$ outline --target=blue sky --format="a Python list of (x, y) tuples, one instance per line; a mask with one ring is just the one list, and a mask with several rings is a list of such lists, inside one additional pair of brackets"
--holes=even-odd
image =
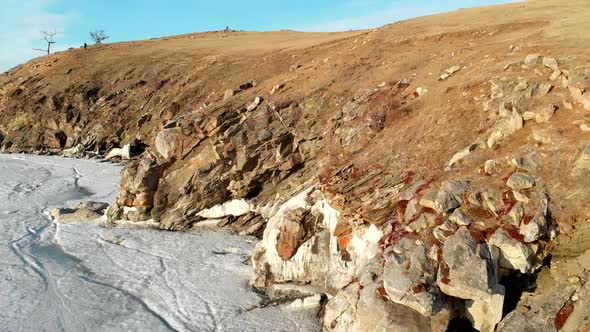
[(253, 0), (249, 1), (239, 0), (212, 1), (208, 0), (146, 0), (142, 1), (106, 0), (0, 0), (0, 72), (42, 54), (31, 49), (44, 47), (39, 34), (40, 30), (57, 30), (55, 50), (77, 47), (86, 42), (90, 43), (88, 32), (95, 29), (104, 29), (111, 37), (108, 42), (142, 39), (200, 31), (219, 30), (228, 26), (233, 29), (248, 30), (267, 30), (290, 29), (308, 31), (335, 31), (376, 27), (399, 20), (462, 8), (509, 2), (509, 0), (413, 0)]

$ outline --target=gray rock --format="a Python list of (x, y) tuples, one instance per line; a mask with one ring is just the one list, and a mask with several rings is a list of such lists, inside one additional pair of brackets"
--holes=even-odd
[(482, 206), (491, 213), (497, 216), (497, 212), (501, 210), (504, 206), (501, 195), (499, 192), (492, 190), (487, 190), (483, 192), (482, 191), (481, 196)]
[(530, 200), (530, 199), (527, 195), (518, 191), (512, 190), (514, 191), (512, 191), (515, 198), (518, 202), (523, 202), (521, 203), (528, 204)]
[(165, 129), (159, 132), (156, 137), (155, 144), (156, 151), (166, 160), (170, 160), (171, 157), (175, 155), (176, 149), (178, 148), (180, 139), (182, 134), (179, 128), (173, 128), (171, 129)]
[(548, 122), (554, 115), (557, 107), (551, 104), (535, 112), (536, 113), (535, 120), (537, 123), (541, 123)]
[(452, 214), (449, 216), (449, 220), (455, 223), (456, 225), (461, 226), (468, 226), (472, 223), (472, 219), (459, 208), (455, 210), (454, 210)]
[(408, 229), (413, 232), (418, 233), (425, 229), (428, 225), (429, 219), (429, 215), (432, 219), (432, 215), (425, 213), (421, 215), (420, 216), (420, 217), (409, 225), (408, 224)]
[(229, 89), (225, 91), (224, 96), (224, 101), (229, 99), (240, 92), (241, 92), (241, 89), (237, 89), (236, 88), (232, 89)]
[(444, 181), (441, 186), (440, 190), (439, 190), (435, 199), (435, 207), (438, 212), (441, 213), (447, 212), (455, 208), (459, 207), (462, 203), (462, 194), (466, 192), (469, 185), (469, 181), (459, 180), (452, 180), (448, 181)]
[(560, 77), (562, 73), (562, 71), (560, 70), (554, 70), (550, 77), (549, 78), (550, 81), (554, 81)]
[(517, 227), (519, 226), (524, 216), (524, 206), (522, 202), (523, 201), (518, 201), (512, 208), (508, 213), (508, 217), (511, 224)]
[(524, 65), (528, 67), (532, 67), (536, 65), (540, 56), (540, 54), (528, 54), (524, 60)]
[(412, 252), (408, 263), (404, 256), (395, 254), (388, 257), (385, 264), (383, 276), (383, 280), (385, 290), (393, 302), (405, 305), (419, 312), (426, 317), (431, 316), (442, 309), (442, 303), (437, 288), (433, 287), (434, 279), (433, 268), (427, 255), (426, 247), (420, 246), (416, 246)]
[(505, 290), (498, 282), (498, 274), (497, 257), (487, 245), (478, 245), (471, 236), (467, 228), (462, 227), (453, 235), (448, 238), (443, 247), (443, 257), (444, 263), (440, 266), (437, 278), (437, 284), (442, 292), (448, 295), (468, 300), (466, 304), (469, 319), (473, 322), (474, 326), (481, 331), (493, 331), (496, 324), (502, 319), (502, 307)]
[(517, 173), (512, 174), (508, 180), (507, 181), (507, 186), (514, 190), (519, 190), (531, 188), (535, 185), (535, 179), (531, 176), (527, 174), (519, 172), (515, 172)]
[(543, 60), (543, 64), (544, 66), (554, 70), (559, 70), (558, 62), (553, 58), (548, 57), (544, 57)]
[(436, 203), (435, 203), (437, 195), (437, 192), (433, 191), (429, 191), (422, 197), (419, 203), (421, 206), (435, 210), (436, 210)]
[(67, 223), (79, 221), (93, 221), (102, 217), (109, 205), (107, 203), (99, 202), (81, 202), (76, 205), (72, 208), (58, 208), (50, 210), (50, 215), (55, 223)]
[(491, 132), (488, 138), (487, 143), (488, 147), (491, 148), (497, 143), (503, 139), (507, 138), (511, 136), (522, 128), (524, 123), (522, 116), (516, 112), (511, 112), (511, 114), (507, 117), (499, 120), (494, 128)]
[(252, 103), (251, 103), (246, 107), (246, 111), (248, 111), (249, 112), (254, 110), (262, 103), (263, 99), (262, 97), (257, 96)]
[(551, 83), (547, 82), (540, 84), (537, 91), (539, 96), (544, 96), (550, 92), (553, 87), (553, 86)]
[(532, 220), (527, 223), (522, 223), (519, 233), (524, 236), (524, 241), (528, 243), (533, 242), (537, 240), (547, 233), (547, 222), (545, 217), (542, 213), (537, 213)]
[(446, 69), (443, 74), (439, 77), (439, 80), (445, 80), (461, 69), (461, 67), (460, 65), (456, 65)]
[(496, 247), (500, 250), (499, 263), (500, 266), (508, 269), (517, 270), (523, 273), (528, 273), (532, 267), (532, 257), (534, 253), (530, 247), (513, 238), (503, 229), (499, 228), (492, 236), (490, 239), (490, 244)]

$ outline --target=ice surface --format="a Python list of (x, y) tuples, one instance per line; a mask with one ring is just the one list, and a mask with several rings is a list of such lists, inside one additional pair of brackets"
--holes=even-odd
[(70, 205), (80, 200), (112, 201), (118, 189), (120, 167), (111, 164), (54, 157), (14, 155), (0, 155), (0, 331), (308, 331), (319, 330), (316, 306), (265, 306), (266, 299), (249, 288), (247, 283), (252, 276), (252, 268), (246, 263), (257, 239), (221, 232), (177, 233), (143, 229), (104, 228), (88, 222), (53, 225), (47, 217), (49, 208)]

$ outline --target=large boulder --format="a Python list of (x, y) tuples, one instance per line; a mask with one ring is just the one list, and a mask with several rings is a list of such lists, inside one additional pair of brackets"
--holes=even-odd
[(155, 148), (159, 155), (166, 161), (173, 157), (177, 152), (181, 138), (181, 132), (179, 128), (173, 128), (171, 129), (165, 129), (159, 132), (156, 137), (155, 142)]
[(405, 255), (403, 254), (392, 254), (386, 259), (383, 276), (384, 280), (384, 288), (392, 301), (409, 307), (428, 317), (439, 312), (442, 308), (442, 303), (438, 289), (435, 285), (435, 279), (436, 269), (430, 261), (427, 250), (424, 246), (419, 245)]
[(508, 232), (501, 228), (500, 228), (490, 237), (490, 244), (496, 247), (500, 250), (499, 263), (500, 266), (508, 269), (517, 270), (523, 273), (529, 273), (532, 267), (532, 260), (534, 253), (530, 246), (523, 243), (511, 236)]
[(479, 331), (494, 331), (496, 325), (502, 318), (502, 307), (505, 289), (499, 282), (498, 275), (497, 256), (487, 244), (478, 244), (471, 236), (467, 228), (461, 227), (455, 234), (449, 237), (444, 244), (442, 256), (443, 260), (440, 265), (437, 278), (437, 284), (442, 292), (448, 295), (466, 300), (466, 306), (468, 317)]

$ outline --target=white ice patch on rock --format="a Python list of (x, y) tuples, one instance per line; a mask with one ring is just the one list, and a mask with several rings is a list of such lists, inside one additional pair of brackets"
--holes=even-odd
[[(324, 286), (328, 289), (338, 289), (350, 283), (351, 279), (361, 272), (366, 264), (380, 252), (378, 243), (384, 234), (373, 225), (358, 230), (354, 233), (346, 249), (351, 259), (344, 262), (338, 249), (338, 237), (333, 235), (337, 225), (339, 213), (324, 199), (317, 200), (311, 207), (308, 203), (308, 198), (313, 191), (313, 187), (305, 190), (286, 201), (268, 221), (262, 240), (257, 244), (253, 258), (253, 264), (258, 276), (271, 275), (273, 280), (267, 280), (277, 283), (293, 281), (306, 282), (320, 286)], [(321, 230), (315, 233), (297, 249), (296, 253), (288, 260), (281, 258), (277, 250), (277, 246), (283, 225), (290, 211), (298, 209), (309, 209), (311, 214), (315, 216), (323, 216), (319, 225)]]
[(106, 160), (111, 159), (117, 157), (119, 157), (123, 159), (130, 159), (130, 146), (131, 145), (127, 144), (122, 147), (124, 148), (115, 148), (110, 151), (105, 158)]
[(210, 208), (202, 210), (196, 214), (198, 216), (209, 219), (217, 219), (222, 218), (228, 216), (240, 216), (245, 215), (251, 212), (253, 208), (252, 203), (247, 200), (243, 199), (236, 199), (220, 204), (214, 206)]

